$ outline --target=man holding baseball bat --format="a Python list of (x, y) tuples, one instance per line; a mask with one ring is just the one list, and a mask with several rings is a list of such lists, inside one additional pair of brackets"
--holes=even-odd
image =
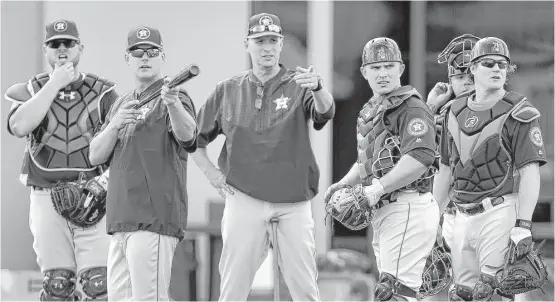
[[(253, 67), (219, 83), (199, 112), (199, 149), (192, 156), (196, 163), (225, 200), (222, 228), (223, 248), (219, 266), (221, 278), (219, 301), (246, 301), (256, 273), (267, 254), (270, 242), (275, 246), (279, 246), (278, 264), (294, 301), (314, 301), (319, 299), (315, 258), (314, 222), (311, 210), (311, 199), (318, 194), (319, 171), (310, 144), (308, 122), (312, 120), (314, 129), (319, 130), (334, 116), (335, 108), (332, 95), (323, 87), (322, 81), (312, 68), (286, 69), (279, 61), (283, 43), (282, 28), (278, 17), (271, 14), (259, 14), (249, 18), (245, 47), (250, 56)], [(208, 158), (206, 148), (220, 134), (225, 135), (226, 140), (219, 159), (219, 170)], [(278, 217), (277, 239), (273, 235), (269, 222)]]
[(112, 235), (108, 256), (108, 282), (109, 300), (169, 300), (169, 288), (173, 255), (178, 241), (183, 239), (187, 215), (186, 169), (188, 152), (194, 152), (196, 148), (196, 126), (194, 105), (186, 92), (173, 85), (175, 81), (168, 82), (160, 71), (165, 59), (160, 32), (154, 28), (142, 26), (130, 31), (125, 57), (127, 65), (134, 71), (136, 89), (125, 94), (115, 102), (102, 129), (91, 142), (90, 161), (95, 164), (110, 163), (110, 170), (107, 201), (107, 232)]

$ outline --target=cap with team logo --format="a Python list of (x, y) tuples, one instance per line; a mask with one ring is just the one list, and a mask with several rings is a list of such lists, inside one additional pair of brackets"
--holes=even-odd
[(133, 29), (129, 32), (127, 40), (127, 50), (139, 45), (144, 44), (151, 45), (162, 49), (162, 40), (161, 35), (159, 30), (151, 27), (145, 26), (140, 26)]
[(401, 52), (396, 42), (390, 38), (384, 37), (378, 37), (380, 38), (375, 38), (366, 43), (363, 49), (362, 60), (362, 66), (369, 64), (381, 62), (398, 62), (402, 63), (402, 57)]
[(276, 15), (266, 13), (262, 13), (253, 16), (249, 18), (248, 25), (248, 29), (247, 38), (255, 38), (268, 35), (283, 37), (281, 25), (280, 20)]
[(80, 41), (79, 34), (75, 21), (66, 20), (57, 20), (50, 23), (46, 25), (45, 38), (45, 43), (57, 39), (69, 39), (73, 40)]

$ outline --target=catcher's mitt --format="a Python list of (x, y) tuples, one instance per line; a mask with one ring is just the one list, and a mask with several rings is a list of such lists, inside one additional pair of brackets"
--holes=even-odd
[(532, 249), (527, 253), (521, 257), (511, 257), (515, 248), (515, 245), (510, 247), (506, 257), (505, 266), (496, 273), (496, 278), (498, 285), (497, 290), (500, 295), (508, 297), (534, 290), (542, 287), (547, 281), (547, 276), (548, 274), (546, 266), (538, 253), (541, 247), (545, 242), (545, 240), (540, 243), (536, 249)]
[(360, 230), (367, 227), (370, 223), (373, 215), (373, 211), (369, 205), (368, 200), (364, 193), (363, 186), (359, 184), (353, 187), (349, 185), (344, 185), (333, 194), (325, 206), (327, 213), (346, 227), (352, 230)]
[(108, 171), (102, 175), (92, 179), (85, 181), (82, 174), (78, 182), (61, 182), (51, 189), (51, 198), (55, 209), (63, 218), (80, 227), (85, 228), (92, 226), (99, 222), (104, 217), (106, 210), (106, 194)]

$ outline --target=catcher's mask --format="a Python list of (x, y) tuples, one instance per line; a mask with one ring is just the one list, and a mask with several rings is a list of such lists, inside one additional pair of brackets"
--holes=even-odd
[(452, 268), (452, 263), (450, 255), (445, 251), (444, 243), (440, 244), (436, 242), (430, 254), (427, 259), (425, 268), (422, 277), (422, 284), (419, 291), (419, 295), (421, 298), (436, 295), (450, 285), (453, 281)]
[(457, 37), (450, 42), (446, 47), (438, 56), (438, 63), (442, 64), (447, 63), (448, 67), (448, 75), (449, 77), (457, 75), (462, 74), (468, 73), (468, 68), (470, 65), (472, 48), (477, 42), (480, 38), (470, 34), (464, 34), (464, 35)]

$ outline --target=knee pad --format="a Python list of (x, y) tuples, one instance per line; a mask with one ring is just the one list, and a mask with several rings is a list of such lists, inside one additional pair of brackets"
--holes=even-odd
[(107, 267), (98, 267), (84, 270), (80, 275), (80, 282), (82, 286), (82, 290), (85, 295), (89, 298), (94, 300), (104, 298), (107, 294)]
[(461, 285), (456, 284), (452, 284), (449, 289), (448, 292), (448, 300), (451, 301), (472, 301), (473, 299), (473, 290), (472, 288)]
[(75, 298), (74, 295), (76, 283), (76, 274), (72, 271), (65, 269), (52, 269), (54, 270), (49, 270), (44, 273), (43, 282), (43, 288), (40, 294), (40, 301), (74, 301)]
[(374, 301), (410, 301), (405, 297), (416, 298), (416, 292), (404, 285), (399, 282), (393, 275), (386, 273), (381, 273), (378, 282), (374, 288)]
[(480, 301), (490, 301), (493, 294), (494, 294), (497, 287), (495, 277), (482, 273), (478, 282), (474, 287), (473, 296), (473, 300)]

